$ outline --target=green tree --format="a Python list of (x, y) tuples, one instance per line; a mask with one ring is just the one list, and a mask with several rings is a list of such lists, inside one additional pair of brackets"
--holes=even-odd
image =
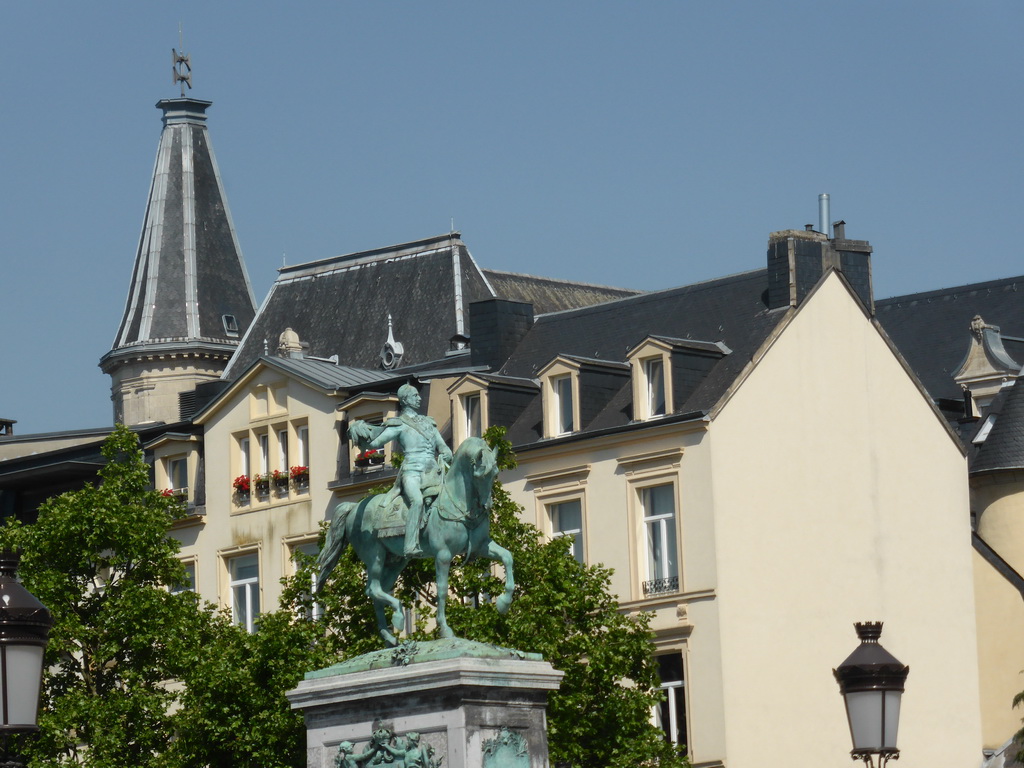
[[(451, 587), (458, 599), (449, 600), (449, 621), (459, 636), (543, 654), (565, 677), (560, 690), (549, 697), (549, 742), (552, 764), (593, 767), (684, 766), (688, 763), (650, 722), (650, 710), (660, 697), (647, 616), (624, 616), (609, 590), (611, 571), (600, 566), (583, 566), (568, 554), (569, 540), (546, 541), (540, 530), (521, 521), (519, 508), (498, 482), (494, 489), (492, 536), (514, 553), (517, 596), (508, 615), (500, 616), (485, 596), (501, 594), (502, 585), (487, 562), (474, 561), (453, 569)], [(281, 610), (263, 617), (255, 635), (235, 634), (223, 649), (212, 649), (194, 670), (183, 702), (188, 721), (177, 744), (183, 765), (302, 766), (304, 734), (301, 717), (289, 710), (283, 693), (299, 683), (305, 670), (319, 668), (383, 646), (365, 589), (364, 569), (349, 549), (341, 559), (330, 582), (317, 600), (322, 620), (310, 622), (312, 559), (299, 554), (300, 569), (286, 581)], [(432, 562), (413, 563), (403, 575), (395, 592), (406, 603), (417, 602), (419, 629), (413, 639), (430, 639), (425, 630), (435, 599)], [(498, 445), (502, 468), (514, 466), (515, 459), (501, 429), (487, 434), (492, 445)]]
[(47, 650), (39, 737), (29, 744), (32, 767), (82, 765), (109, 768), (165, 765), (163, 757), (175, 731), (176, 686), (167, 684), (195, 663), (205, 635), (209, 633), (208, 615), (193, 592), (172, 593), (167, 586), (182, 586), (187, 576), (176, 556), (178, 545), (167, 533), (182, 506), (150, 488), (149, 471), (135, 433), (119, 425), (101, 447), (106, 462), (97, 484), (51, 498), (40, 507), (37, 523), (23, 526), (12, 520), (0, 531), (3, 546), (19, 548), (23, 553), (19, 574), (28, 589), (49, 608), (55, 620)]

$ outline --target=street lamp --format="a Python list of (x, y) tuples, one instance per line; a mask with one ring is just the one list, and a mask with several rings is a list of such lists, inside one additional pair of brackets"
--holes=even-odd
[(850, 756), (855, 760), (862, 759), (867, 766), (874, 766), (873, 756), (878, 756), (878, 766), (885, 766), (890, 759), (898, 759), (899, 751), (896, 746), (901, 697), (909, 670), (878, 643), (883, 622), (855, 623), (856, 630), (861, 643), (847, 659), (833, 672), (844, 698), (853, 745)]
[(16, 571), (20, 558), (15, 552), (3, 551), (0, 555), (0, 734), (2, 738), (4, 755), (0, 768), (20, 768), (23, 764), (16, 750), (9, 748), (9, 743), (22, 735), (38, 731), (37, 723), (45, 646), (52, 621), (51, 615), (44, 605), (16, 580)]

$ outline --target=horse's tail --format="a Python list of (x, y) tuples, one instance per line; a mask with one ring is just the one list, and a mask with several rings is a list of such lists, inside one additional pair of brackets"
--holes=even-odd
[(356, 507), (356, 503), (347, 502), (336, 505), (334, 518), (326, 536), (325, 542), (317, 558), (317, 565), (318, 575), (315, 593), (320, 592), (349, 542), (347, 530), (347, 518)]

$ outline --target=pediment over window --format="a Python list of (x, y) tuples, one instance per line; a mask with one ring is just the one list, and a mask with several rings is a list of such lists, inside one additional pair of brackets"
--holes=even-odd
[(732, 352), (724, 343), (666, 337), (653, 335), (646, 338), (627, 353), (627, 358), (632, 374), (634, 419), (646, 420), (667, 415), (678, 411), (719, 361)]
[(627, 363), (575, 356), (559, 355), (538, 372), (542, 390), (544, 419), (544, 437), (556, 437), (583, 430), (628, 381), (630, 367)]

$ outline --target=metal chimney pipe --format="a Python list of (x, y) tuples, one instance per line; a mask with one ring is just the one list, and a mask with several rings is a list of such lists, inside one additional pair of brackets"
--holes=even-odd
[(818, 198), (819, 214), (819, 224), (818, 231), (830, 238), (830, 215), (829, 194), (819, 194)]

